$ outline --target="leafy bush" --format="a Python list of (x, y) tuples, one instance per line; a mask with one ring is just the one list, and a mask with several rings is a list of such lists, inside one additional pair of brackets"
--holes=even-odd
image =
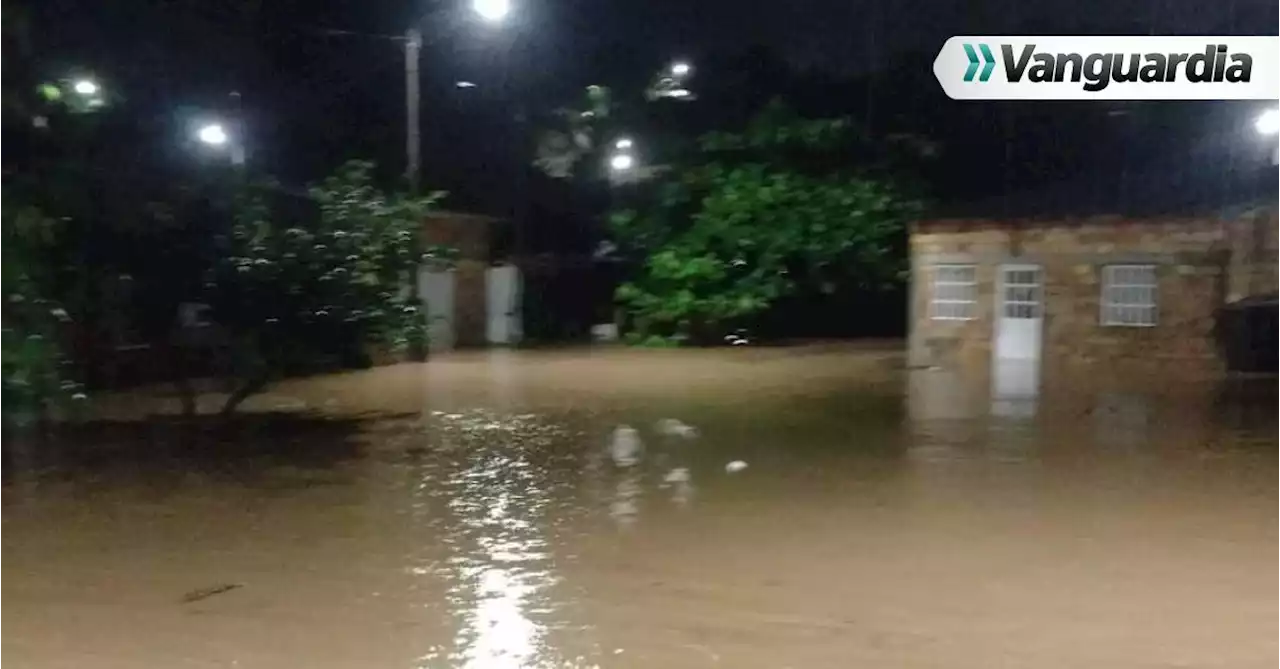
[(447, 259), (452, 254), (447, 249), (423, 247), (420, 228), (441, 193), (423, 197), (383, 193), (373, 186), (370, 162), (350, 162), (308, 192), (316, 208), (313, 214), (290, 219), (269, 207), (262, 190), (244, 192), (236, 202), (231, 230), (219, 240), (218, 258), (207, 276), (206, 287), (214, 321), (228, 333), (239, 388), (227, 402), (226, 412), (279, 373), (303, 369), (317, 361), (359, 355), (363, 347), (372, 343), (402, 350), (425, 346), (425, 320), (412, 285), (423, 259)]
[(2, 343), (3, 407), (5, 420), (24, 422), (43, 416), (50, 408), (84, 396), (80, 385), (74, 378), (62, 345), (65, 326), (70, 320), (66, 311), (52, 296), (52, 278), (48, 264), (47, 251), (56, 239), (57, 223), (37, 210), (13, 205), (4, 209), (3, 234), (3, 271), (4, 297)]

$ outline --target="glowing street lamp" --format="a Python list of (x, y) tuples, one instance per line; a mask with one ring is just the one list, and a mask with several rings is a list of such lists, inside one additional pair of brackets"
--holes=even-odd
[(625, 172), (631, 170), (634, 166), (634, 158), (628, 154), (616, 154), (610, 158), (609, 165), (612, 171), (619, 172)]
[(1257, 132), (1263, 135), (1274, 135), (1280, 132), (1280, 109), (1269, 109), (1258, 116), (1255, 121), (1255, 128)]
[(220, 146), (224, 145), (229, 141), (229, 137), (222, 125), (217, 123), (211, 123), (200, 127), (197, 131), (196, 136), (199, 141), (210, 146)]
[(678, 61), (671, 65), (671, 73), (673, 77), (680, 78), (687, 76), (691, 71), (691, 66), (688, 62)]
[(1258, 116), (1257, 120), (1253, 121), (1253, 127), (1264, 137), (1270, 137), (1272, 145), (1271, 150), (1271, 165), (1280, 166), (1280, 109), (1268, 109)]
[(88, 79), (79, 79), (74, 82), (72, 86), (73, 91), (77, 94), (85, 97), (94, 96), (98, 93), (100, 89), (97, 83)]
[(491, 22), (499, 22), (505, 19), (510, 12), (511, 7), (509, 0), (473, 0), (472, 7), (476, 14), (486, 21)]
[(631, 149), (633, 146), (633, 141), (629, 138), (621, 138), (615, 141), (615, 148), (619, 150), (625, 151)]
[(225, 149), (230, 162), (234, 167), (240, 167), (244, 165), (246, 160), (244, 144), (239, 139), (231, 135), (223, 124), (215, 122), (211, 122), (200, 126), (196, 129), (195, 138), (201, 143), (207, 146), (220, 151)]

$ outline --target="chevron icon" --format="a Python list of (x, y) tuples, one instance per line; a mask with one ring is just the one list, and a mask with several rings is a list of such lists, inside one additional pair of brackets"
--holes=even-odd
[(969, 82), (973, 81), (975, 73), (977, 73), (980, 64), (983, 64), (981, 72), (978, 76), (978, 82), (987, 82), (996, 64), (996, 59), (987, 44), (981, 42), (977, 45), (983, 57), (980, 61), (978, 54), (972, 45), (965, 43), (963, 47), (969, 62), (962, 81)]

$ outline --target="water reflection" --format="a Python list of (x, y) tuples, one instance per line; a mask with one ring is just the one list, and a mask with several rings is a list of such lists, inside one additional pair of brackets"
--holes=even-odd
[(1149, 437), (1148, 432), (1151, 421), (1151, 410), (1149, 398), (1140, 394), (1130, 393), (1105, 392), (1100, 394), (1091, 412), (1095, 440), (1101, 445), (1115, 448), (1128, 449), (1138, 448)]
[(508, 416), (486, 412), (439, 414), (443, 435), (457, 439), (461, 448), (457, 451), (459, 459), (442, 481), (429, 482), (438, 487), (448, 513), (447, 542), (454, 550), (441, 571), (449, 582), (448, 603), (460, 622), (451, 653), (443, 654), (439, 647), (421, 658), (421, 667), (450, 666), (484, 669), (544, 666), (546, 625), (534, 618), (552, 613), (545, 591), (558, 582), (544, 529), (551, 498), (547, 477), (529, 457), (529, 443), (545, 442), (556, 430), (537, 423), (533, 415)]
[(620, 471), (609, 507), (609, 515), (620, 528), (627, 528), (634, 524), (638, 518), (643, 490), (641, 468), (631, 467)]
[(664, 477), (662, 487), (670, 491), (671, 500), (677, 507), (686, 507), (693, 501), (694, 487), (689, 469), (685, 467), (678, 467), (669, 471)]

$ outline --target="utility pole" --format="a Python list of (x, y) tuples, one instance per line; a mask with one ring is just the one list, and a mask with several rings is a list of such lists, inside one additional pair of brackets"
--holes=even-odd
[(243, 168), (246, 161), (245, 136), (244, 127), (242, 97), (238, 91), (231, 91), (230, 96), (232, 103), (232, 119), (230, 123), (231, 140), (229, 149), (230, 163), (237, 168)]
[(419, 57), (422, 40), (421, 32), (414, 27), (406, 31), (405, 42), (406, 137), (406, 176), (411, 193), (418, 194), (421, 164), (420, 115), (420, 90)]

